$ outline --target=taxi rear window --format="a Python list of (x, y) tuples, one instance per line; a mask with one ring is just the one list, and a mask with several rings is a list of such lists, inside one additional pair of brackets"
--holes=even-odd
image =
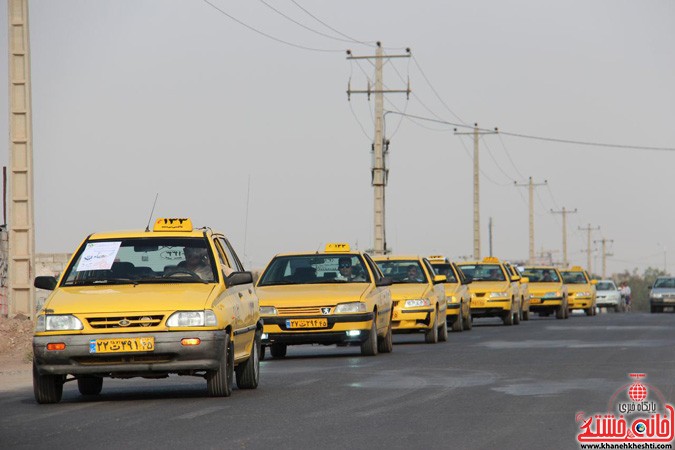
[(362, 283), (371, 282), (371, 277), (361, 256), (357, 254), (314, 254), (310, 255), (276, 256), (260, 277), (259, 286), (266, 286), (288, 284), (311, 284), (334, 283)]
[(77, 255), (67, 269), (61, 286), (113, 284), (173, 283), (192, 282), (215, 282), (215, 265), (212, 253), (204, 238), (127, 238), (125, 239), (90, 240), (80, 248)]

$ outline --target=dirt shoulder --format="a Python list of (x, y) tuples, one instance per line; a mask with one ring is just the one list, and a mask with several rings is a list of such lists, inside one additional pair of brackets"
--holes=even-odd
[(32, 371), (31, 373), (33, 324), (30, 319), (24, 316), (19, 316), (15, 318), (10, 318), (0, 317), (0, 392), (11, 390), (18, 387), (28, 386), (32, 384)]

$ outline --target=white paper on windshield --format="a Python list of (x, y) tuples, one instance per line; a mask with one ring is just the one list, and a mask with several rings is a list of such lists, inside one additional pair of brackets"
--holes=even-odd
[(121, 245), (121, 241), (115, 242), (106, 242), (88, 243), (85, 248), (81, 256), (77, 269), (77, 271), (97, 270), (109, 270), (113, 263)]

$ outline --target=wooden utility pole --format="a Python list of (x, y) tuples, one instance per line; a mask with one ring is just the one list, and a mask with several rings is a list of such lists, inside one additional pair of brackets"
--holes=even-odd
[(391, 58), (407, 58), (411, 56), (409, 48), (406, 55), (384, 55), (381, 43), (377, 42), (376, 52), (375, 56), (353, 56), (350, 50), (347, 51), (347, 60), (370, 59), (375, 59), (375, 89), (371, 89), (369, 80), (367, 90), (352, 90), (349, 83), (347, 92), (349, 100), (353, 93), (366, 93), (369, 99), (372, 93), (375, 97), (375, 131), (373, 148), (373, 165), (371, 169), (371, 183), (374, 188), (374, 243), (373, 254), (378, 255), (387, 254), (385, 226), (385, 188), (387, 184), (388, 172), (386, 165), (386, 153), (388, 153), (388, 146), (385, 142), (384, 129), (384, 116), (383, 93), (406, 93), (409, 97), (410, 91), (409, 81), (406, 90), (383, 90), (383, 60)]
[(563, 258), (563, 266), (568, 268), (569, 264), (567, 249), (567, 214), (572, 214), (577, 213), (577, 209), (571, 210), (567, 210), (564, 206), (561, 211), (555, 211), (551, 209), (550, 212), (554, 214), (562, 214), (562, 236)]
[(590, 276), (592, 276), (592, 260), (591, 237), (591, 232), (594, 231), (600, 230), (600, 227), (593, 227), (589, 224), (586, 228), (578, 227), (579, 231), (587, 231), (587, 251), (586, 249), (587, 255), (587, 270)]
[(457, 128), (454, 129), (455, 135), (472, 135), (474, 142), (473, 165), (473, 244), (474, 249), (473, 256), (476, 261), (481, 258), (480, 220), (480, 207), (479, 184), (480, 167), (479, 164), (479, 139), (481, 135), (488, 134), (497, 134), (499, 129), (495, 128), (493, 132), (489, 130), (480, 130), (475, 122), (473, 132), (457, 132)]
[(9, 44), (10, 154), (10, 184), (9, 221), (8, 225), (9, 237), (8, 279), (9, 315), (23, 314), (33, 317), (35, 313), (35, 299), (33, 281), (35, 275), (34, 252), (33, 160), (32, 143), (32, 120), (28, 4), (28, 0), (8, 0)]
[(545, 179), (543, 183), (533, 183), (532, 177), (529, 177), (528, 183), (520, 184), (514, 181), (514, 186), (519, 187), (528, 187), (529, 191), (529, 264), (531, 265), (535, 263), (535, 257), (534, 220), (534, 188), (547, 185), (547, 181)]
[(602, 278), (606, 280), (606, 260), (607, 256), (613, 256), (613, 254), (609, 253), (607, 253), (606, 248), (606, 243), (608, 242), (613, 243), (614, 241), (612, 240), (603, 238), (603, 239), (598, 240), (594, 241), (594, 243), (601, 242), (602, 246)]

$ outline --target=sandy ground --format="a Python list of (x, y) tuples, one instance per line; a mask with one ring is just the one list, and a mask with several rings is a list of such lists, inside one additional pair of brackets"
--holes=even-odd
[(32, 375), (31, 370), (33, 322), (26, 317), (19, 316), (11, 319), (0, 317), (0, 393), (20, 387), (32, 386)]

